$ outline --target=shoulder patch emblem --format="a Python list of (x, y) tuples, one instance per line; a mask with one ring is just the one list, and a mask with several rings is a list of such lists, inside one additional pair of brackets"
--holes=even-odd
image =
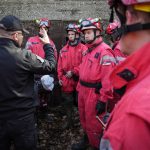
[(97, 52), (94, 57), (95, 58), (97, 59), (99, 57), (100, 53)]

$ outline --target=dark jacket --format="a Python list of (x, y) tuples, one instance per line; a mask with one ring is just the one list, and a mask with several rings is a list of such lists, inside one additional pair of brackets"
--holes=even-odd
[(56, 65), (56, 61), (54, 55), (54, 51), (50, 44), (46, 44), (44, 45), (45, 55), (45, 59), (43, 59), (24, 49), (24, 50), (18, 47), (17, 43), (10, 39), (4, 38), (0, 38), (0, 119), (18, 118), (19, 117), (24, 116), (33, 112), (34, 110), (34, 79), (34, 75), (35, 73), (39, 74), (43, 74), (50, 73), (54, 70), (55, 70)]

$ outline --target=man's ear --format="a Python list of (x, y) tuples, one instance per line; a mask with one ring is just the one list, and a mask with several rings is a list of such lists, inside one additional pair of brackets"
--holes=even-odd
[(127, 10), (126, 13), (126, 24), (128, 25), (132, 24), (132, 17), (130, 11)]
[(137, 17), (134, 13), (135, 12), (132, 13), (131, 11), (127, 10), (126, 13), (126, 24), (129, 25), (134, 24), (138, 22), (138, 18)]
[(14, 41), (18, 41), (18, 33), (15, 33), (11, 35), (11, 36)]
[(100, 30), (96, 30), (96, 35), (101, 35), (101, 31)]

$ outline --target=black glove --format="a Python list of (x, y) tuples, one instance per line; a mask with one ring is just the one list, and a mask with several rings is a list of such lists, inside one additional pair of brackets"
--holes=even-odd
[(105, 113), (106, 103), (103, 102), (99, 100), (98, 99), (96, 106), (97, 115), (99, 115), (103, 113), (104, 111)]

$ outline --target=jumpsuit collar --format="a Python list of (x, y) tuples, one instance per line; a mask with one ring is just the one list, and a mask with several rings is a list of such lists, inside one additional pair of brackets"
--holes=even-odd
[(93, 49), (94, 49), (98, 46), (103, 42), (102, 39), (103, 38), (100, 38), (91, 44), (86, 44), (87, 48), (88, 48), (87, 53), (91, 53), (89, 52), (93, 51)]
[(120, 46), (119, 41), (117, 41), (113, 44), (112, 49), (113, 51), (115, 48), (120, 49)]
[(97, 44), (102, 42), (102, 38), (101, 37), (99, 38), (95, 41), (90, 44), (86, 44), (87, 47), (90, 48), (94, 46), (94, 45), (98, 45)]
[(73, 47), (77, 46), (80, 42), (80, 40), (81, 39), (77, 38), (73, 41), (68, 41), (68, 45)]
[(138, 50), (134, 52), (129, 56), (127, 57), (125, 61), (123, 61), (120, 65), (116, 66), (112, 73), (110, 77), (111, 83), (112, 81), (113, 86), (115, 89), (119, 89), (123, 87), (128, 85), (130, 83), (135, 81), (136, 82), (137, 80), (141, 80), (145, 75), (150, 74), (150, 64), (149, 66), (150, 58), (150, 42), (149, 42), (143, 46)]

